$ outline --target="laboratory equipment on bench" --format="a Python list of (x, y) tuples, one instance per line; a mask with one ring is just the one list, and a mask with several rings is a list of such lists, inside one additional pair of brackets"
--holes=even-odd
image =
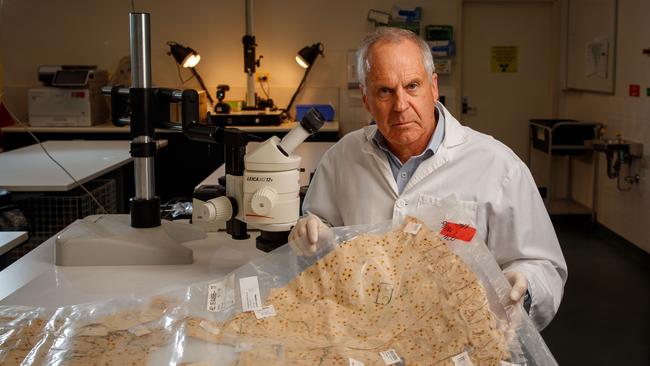
[[(617, 189), (621, 191), (629, 190), (633, 184), (637, 183), (640, 179), (639, 174), (632, 173), (632, 162), (636, 159), (642, 158), (643, 154), (643, 144), (623, 139), (619, 137), (614, 139), (598, 139), (585, 141), (587, 145), (592, 147), (595, 151), (604, 153), (606, 157), (607, 175), (608, 178), (617, 180)], [(621, 168), (624, 163), (628, 166), (628, 174), (624, 176), (621, 173)], [(628, 187), (624, 188), (621, 182), (621, 176), (628, 183)]]
[[(286, 243), (290, 231), (300, 216), (300, 184), (299, 179), (301, 158), (291, 153), (308, 137), (316, 133), (324, 125), (324, 117), (313, 107), (294, 128), (281, 139), (275, 135), (257, 146), (247, 154), (246, 147), (250, 137), (242, 131), (235, 129), (223, 129), (217, 132), (225, 145), (226, 167), (225, 187), (199, 187), (199, 193), (194, 195), (193, 222), (204, 227), (221, 227), (225, 221), (226, 231), (235, 239), (248, 239), (247, 226), (260, 230), (261, 234), (256, 240), (257, 248), (264, 251), (270, 251)], [(206, 190), (210, 190), (216, 197), (207, 199)]]
[[(248, 239), (248, 224), (262, 232), (257, 245), (261, 250), (271, 250), (287, 242), (288, 233), (300, 215), (299, 179), (300, 157), (291, 154), (297, 146), (323, 126), (325, 118), (315, 109), (309, 110), (300, 123), (281, 140), (275, 136), (260, 144), (247, 154), (246, 147), (249, 141), (262, 141), (262, 139), (235, 128), (225, 128), (199, 124), (198, 93), (194, 90), (177, 90), (162, 88), (150, 88), (148, 95), (150, 107), (148, 113), (150, 124), (156, 127), (164, 127), (182, 130), (183, 134), (191, 140), (224, 146), (226, 177), (221, 187), (212, 190), (203, 186), (195, 196), (192, 222), (203, 229), (213, 231), (223, 227), (235, 239)], [(117, 125), (133, 124), (134, 115), (130, 89), (115, 86), (104, 88), (104, 93), (111, 96), (112, 122)], [(181, 125), (169, 122), (169, 105), (173, 103), (181, 103)], [(225, 94), (226, 88), (221, 86)]]
[[(156, 121), (153, 117), (161, 98), (189, 99), (194, 98), (194, 108), (183, 108), (183, 115), (186, 120), (192, 111), (198, 111), (198, 93), (189, 91), (176, 93), (151, 87), (150, 41), (150, 28), (149, 13), (130, 13), (131, 87), (122, 91), (118, 88), (110, 88), (109, 94), (116, 97), (111, 101), (117, 103), (118, 96), (127, 94), (131, 112), (128, 120), (120, 118), (114, 119), (115, 124), (130, 124), (131, 138), (131, 155), (134, 161), (135, 195), (130, 202), (130, 215), (96, 215), (87, 217), (74, 223), (63, 231), (56, 239), (56, 264), (64, 266), (189, 264), (193, 262), (192, 251), (180, 244), (184, 242), (206, 238), (204, 230), (189, 225), (161, 220), (160, 209), (160, 199), (155, 195), (154, 172), (154, 158), (157, 148), (154, 136), (154, 129)], [(166, 117), (170, 117), (168, 108)], [(114, 109), (115, 114), (121, 112)]]
[(273, 111), (257, 110), (241, 110), (243, 111), (223, 113), (218, 112), (209, 116), (210, 124), (223, 127), (236, 126), (269, 126), (278, 125), (282, 122), (283, 112), (278, 110)]
[(105, 122), (107, 115), (107, 107), (101, 92), (101, 88), (108, 83), (108, 75), (106, 70), (98, 70), (96, 66), (84, 65), (46, 65), (38, 67), (38, 80), (44, 85), (41, 87), (28, 89), (28, 114), (30, 126), (90, 126)]
[(255, 78), (256, 70), (260, 67), (262, 56), (256, 57), (256, 50), (257, 45), (254, 33), (254, 24), (253, 20), (254, 8), (253, 0), (245, 0), (245, 17), (246, 33), (242, 39), (244, 58), (244, 71), (246, 75), (246, 88), (245, 105), (242, 111), (231, 112), (229, 108), (219, 105), (215, 106), (215, 114), (210, 115), (210, 122), (215, 125), (224, 127), (233, 126), (258, 126), (279, 125), (286, 118), (283, 111), (277, 109), (274, 104), (272, 98), (264, 99), (258, 96), (255, 92)]
[(214, 110), (216, 114), (217, 113), (229, 113), (231, 110), (231, 106), (228, 104), (224, 102), (225, 96), (226, 96), (226, 92), (230, 90), (229, 85), (222, 84), (217, 86), (217, 90), (216, 94), (218, 102), (215, 106)]
[[(187, 47), (172, 41), (166, 43), (170, 48), (168, 54), (174, 58), (177, 64), (177, 67), (181, 67), (189, 69), (192, 73), (193, 76), (198, 82), (210, 103), (211, 107), (214, 106), (214, 101), (206, 87), (202, 78), (196, 69), (196, 67), (202, 57), (191, 47)], [(179, 77), (180, 75), (180, 68), (179, 70)]]

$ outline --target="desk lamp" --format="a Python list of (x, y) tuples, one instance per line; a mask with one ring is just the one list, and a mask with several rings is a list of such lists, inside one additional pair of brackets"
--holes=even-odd
[(175, 59), (176, 63), (184, 68), (190, 69), (193, 75), (198, 81), (201, 87), (205, 92), (212, 106), (214, 106), (214, 101), (211, 96), (206, 87), (203, 80), (194, 67), (200, 62), (201, 57), (195, 50), (172, 41), (168, 41), (167, 44), (170, 48), (169, 54)]
[(285, 110), (288, 116), (291, 108), (298, 94), (302, 88), (310, 71), (314, 64), (319, 54), (324, 56), (324, 49), (323, 44), (319, 42), (312, 45), (302, 48), (297, 54), (296, 58), (296, 62), (302, 67), (306, 69), (302, 79), (297, 89), (293, 95), (288, 105)]

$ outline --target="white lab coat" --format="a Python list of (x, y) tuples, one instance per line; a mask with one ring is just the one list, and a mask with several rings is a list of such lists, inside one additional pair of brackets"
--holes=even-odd
[(444, 107), (438, 104), (439, 113), (445, 113), (445, 135), (441, 145), (432, 157), (422, 162), (400, 195), (385, 154), (371, 141), (377, 126), (371, 126), (349, 133), (324, 154), (311, 183), (302, 210), (315, 214), (333, 226), (345, 226), (376, 223), (415, 213), (418, 206), (430, 204), (453, 194), (461, 200), (479, 235), (487, 244), (503, 271), (520, 271), (526, 275), (532, 299), (530, 315), (539, 330), (543, 329), (552, 320), (560, 304), (567, 275), (567, 267), (550, 219), (528, 168), (509, 148), (491, 137), (461, 125)]

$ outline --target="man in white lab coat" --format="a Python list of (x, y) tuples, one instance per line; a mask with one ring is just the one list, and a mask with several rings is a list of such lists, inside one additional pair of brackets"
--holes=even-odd
[(303, 208), (308, 214), (297, 223), (290, 236), (290, 240), (307, 243), (301, 250), (317, 243), (319, 229), (325, 225), (342, 226), (374, 223), (413, 213), (422, 205), (434, 205), (441, 199), (453, 194), (458, 198), (481, 238), (485, 241), (513, 287), (510, 296), (512, 300), (524, 304), (539, 330), (552, 320), (560, 304), (567, 275), (567, 268), (554, 230), (530, 172), (521, 160), (507, 147), (491, 137), (462, 126), (438, 101), (439, 95), (433, 60), (427, 44), (413, 33), (399, 29), (381, 28), (365, 38), (358, 51), (358, 72), (365, 107), (373, 117), (376, 124), (347, 134), (324, 155), (310, 185)]

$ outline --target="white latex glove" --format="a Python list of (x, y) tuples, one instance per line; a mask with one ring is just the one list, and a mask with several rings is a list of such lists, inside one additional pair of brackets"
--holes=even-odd
[(510, 294), (510, 298), (513, 302), (518, 303), (523, 305), (524, 296), (528, 289), (528, 281), (526, 277), (523, 273), (516, 271), (512, 271), (504, 273), (509, 282), (512, 287)]
[(298, 254), (309, 256), (313, 255), (317, 249), (317, 244), (319, 241), (319, 231), (325, 229), (329, 231), (329, 227), (318, 217), (312, 214), (308, 214), (307, 216), (300, 218), (292, 229), (288, 237), (290, 245)]

